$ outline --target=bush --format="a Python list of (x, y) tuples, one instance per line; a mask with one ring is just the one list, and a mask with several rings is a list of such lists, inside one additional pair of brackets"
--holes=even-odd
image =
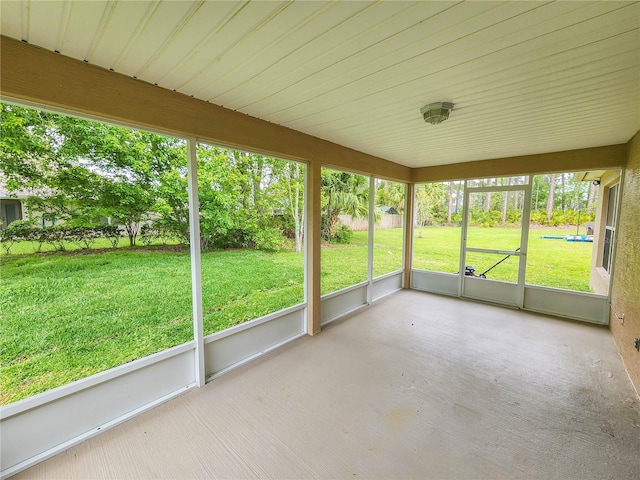
[(274, 252), (283, 250), (287, 248), (287, 242), (285, 237), (280, 229), (276, 227), (268, 227), (257, 231), (253, 236), (252, 242), (255, 249)]
[(493, 210), (494, 211), (486, 211), (477, 209), (473, 209), (472, 212), (473, 225), (478, 226), (487, 227), (491, 227), (499, 225), (502, 221), (502, 217), (501, 212)]
[(105, 225), (100, 228), (103, 236), (109, 240), (113, 249), (117, 248), (121, 237), (121, 233), (118, 227), (113, 225)]
[(32, 232), (35, 228), (35, 224), (30, 220), (17, 220), (10, 223), (7, 228), (0, 232), (0, 244), (7, 255), (10, 255), (10, 250), (14, 243), (20, 241), (29, 240)]
[(532, 210), (530, 216), (530, 222), (534, 224), (543, 225), (546, 223), (546, 211), (544, 210)]
[(48, 243), (57, 251), (66, 251), (65, 242), (71, 242), (76, 244), (82, 249), (89, 249), (99, 237), (105, 237), (110, 241), (113, 248), (117, 247), (121, 234), (119, 227), (110, 225), (98, 226), (74, 226), (63, 225), (43, 227), (39, 227), (32, 221), (13, 221), (5, 230), (0, 233), (0, 238), (4, 251), (8, 255), (13, 244), (19, 241), (30, 241), (37, 244), (36, 251), (41, 252), (43, 244)]
[(509, 209), (507, 212), (506, 217), (506, 223), (514, 225), (519, 225), (522, 219), (522, 211), (520, 210)]
[(331, 243), (346, 244), (350, 242), (353, 236), (353, 232), (352, 229), (345, 225), (340, 225), (336, 231), (329, 240)]
[(147, 246), (151, 245), (155, 241), (159, 242), (162, 245), (167, 245), (170, 240), (179, 240), (178, 236), (173, 229), (167, 228), (165, 222), (157, 221), (151, 224), (145, 224), (141, 227), (140, 234), (143, 245)]
[(102, 237), (102, 232), (100, 227), (70, 227), (66, 229), (65, 235), (66, 239), (78, 245), (83, 250), (89, 249), (93, 245), (97, 238)]
[(71, 238), (68, 238), (69, 228), (63, 225), (57, 225), (59, 226), (44, 227), (46, 238), (46, 242), (53, 246), (54, 250), (59, 251), (66, 251), (65, 242)]

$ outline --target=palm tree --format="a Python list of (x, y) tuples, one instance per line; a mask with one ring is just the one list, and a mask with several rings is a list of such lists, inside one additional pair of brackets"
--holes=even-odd
[(359, 218), (368, 217), (369, 182), (367, 177), (346, 172), (323, 169), (321, 185), (323, 212), (323, 220), (322, 237), (329, 242), (339, 230), (339, 215), (344, 214)]

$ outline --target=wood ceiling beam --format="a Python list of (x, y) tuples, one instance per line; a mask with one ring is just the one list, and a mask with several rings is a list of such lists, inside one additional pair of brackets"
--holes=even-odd
[(174, 92), (3, 36), (0, 39), (0, 92), (5, 100), (21, 102), (135, 127), (182, 137), (195, 136), (198, 140), (277, 157), (324, 165), (388, 179), (406, 182), (411, 178), (411, 168), (281, 126)]
[(597, 169), (601, 170), (619, 168), (625, 166), (628, 158), (627, 144), (614, 145), (548, 153), (485, 160), (418, 168), (412, 169), (412, 181), (416, 183), (426, 182), (460, 180), (468, 179), (559, 172), (567, 172)]

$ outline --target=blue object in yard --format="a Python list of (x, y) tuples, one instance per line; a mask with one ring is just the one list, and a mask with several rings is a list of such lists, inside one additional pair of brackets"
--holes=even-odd
[(567, 236), (563, 235), (562, 236), (546, 235), (542, 235), (541, 238), (544, 239), (559, 239), (566, 240), (567, 238)]
[(585, 235), (566, 235), (566, 240), (570, 242), (593, 242), (593, 236)]

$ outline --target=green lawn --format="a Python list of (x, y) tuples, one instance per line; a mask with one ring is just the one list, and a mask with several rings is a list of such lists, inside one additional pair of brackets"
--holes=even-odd
[[(188, 249), (181, 247), (124, 248), (56, 253), (34, 253), (30, 244), (17, 244), (9, 256), (0, 256), (0, 306), (2, 313), (0, 332), (0, 404), (6, 404), (192, 340), (190, 264)], [(303, 299), (303, 255), (292, 252), (270, 253), (251, 250), (232, 250), (202, 253), (204, 328), (206, 334), (300, 303)], [(540, 240), (538, 231), (531, 234), (527, 282), (587, 291), (591, 244), (574, 244), (559, 240)], [(322, 250), (322, 294), (328, 293), (367, 279), (367, 232), (356, 232), (351, 244), (325, 246)], [(432, 227), (423, 229), (422, 235), (415, 238), (415, 267), (454, 272), (458, 269), (459, 228)], [(374, 277), (402, 268), (402, 229), (377, 230), (374, 235)], [(491, 272), (490, 278), (501, 279), (510, 272), (506, 262)], [(513, 235), (506, 229), (481, 229), (486, 237)], [(490, 265), (475, 264), (479, 271)]]
[[(568, 242), (564, 240), (541, 239), (542, 235), (559, 235), (575, 234), (575, 229), (529, 229), (526, 275), (526, 284), (568, 289), (588, 292), (591, 260), (593, 243), (584, 242)], [(451, 273), (456, 273), (459, 269), (459, 254), (461, 229), (453, 227), (430, 227), (416, 230), (414, 241), (414, 268)], [(469, 238), (474, 240), (473, 247), (514, 250), (519, 244), (519, 229), (474, 227), (469, 229)], [(487, 274), (487, 278), (514, 282), (517, 278), (518, 263), (516, 257), (511, 257)], [(505, 256), (499, 255), (489, 255), (469, 252), (466, 264), (475, 266), (477, 274), (483, 272)]]

